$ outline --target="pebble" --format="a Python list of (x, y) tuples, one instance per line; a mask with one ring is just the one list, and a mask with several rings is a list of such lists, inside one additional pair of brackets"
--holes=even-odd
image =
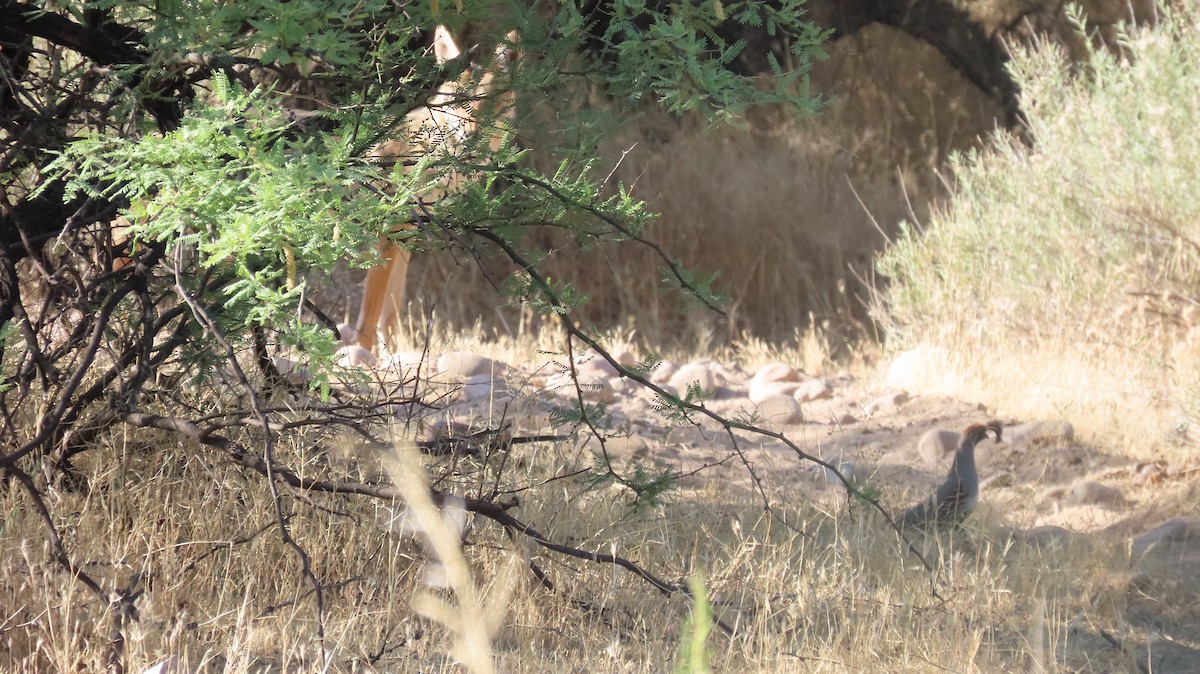
[(477, 375), (492, 375), (497, 374), (503, 369), (503, 365), (486, 357), (464, 351), (450, 351), (441, 355), (437, 362), (437, 371), (444, 377), (455, 379), (464, 379)]
[(299, 366), (297, 362), (289, 358), (281, 356), (276, 356), (272, 358), (272, 363), (276, 369), (291, 385), (300, 387), (308, 384), (311, 380), (311, 375), (307, 366)]
[(375, 356), (369, 350), (357, 345), (342, 346), (335, 352), (336, 362), (340, 367), (375, 367), (377, 363)]
[(801, 373), (791, 366), (781, 362), (774, 362), (766, 365), (757, 370), (750, 382), (794, 382), (798, 383), (802, 381), (802, 377)]
[(800, 403), (788, 395), (778, 395), (767, 398), (758, 404), (758, 412), (769, 424), (778, 425), (796, 424), (802, 422), (803, 418)]
[[(859, 477), (854, 463), (838, 460), (829, 461), (849, 482), (854, 483), (858, 481)], [(816, 474), (821, 477), (827, 485), (838, 486), (843, 485), (842, 481), (829, 467), (818, 464), (816, 464), (813, 469)]]
[(576, 364), (576, 369), (581, 375), (585, 373), (590, 374), (601, 374), (611, 378), (620, 376), (616, 367), (607, 360), (600, 356), (592, 354), (578, 358)]
[(1075, 533), (1062, 527), (1053, 525), (1045, 525), (1026, 530), (1020, 534), (1021, 540), (1040, 548), (1058, 545), (1063, 546), (1067, 545), (1075, 538)]
[(1120, 492), (1116, 489), (1106, 486), (1094, 481), (1083, 480), (1073, 484), (1064, 496), (1064, 504), (1073, 506), (1080, 505), (1099, 505), (1109, 507), (1115, 507), (1125, 505), (1126, 501)]
[(1163, 556), (1178, 556), (1179, 549), (1200, 549), (1200, 520), (1180, 518), (1170, 520), (1159, 526), (1134, 538), (1131, 544), (1131, 550), (1134, 560), (1153, 553)]
[(707, 363), (694, 362), (681, 366), (669, 379), (668, 384), (680, 391), (685, 391), (693, 384), (698, 384), (705, 394), (710, 395), (715, 391), (715, 379), (712, 371)]
[(471, 402), (488, 401), (495, 403), (507, 402), (513, 398), (513, 393), (509, 387), (507, 381), (501, 378), (495, 378), (488, 374), (481, 374), (468, 377), (464, 385), (464, 395), (466, 400)]
[(931, 429), (922, 435), (918, 443), (918, 452), (926, 465), (932, 468), (938, 466), (946, 456), (956, 451), (961, 437), (959, 432), (941, 429)]
[(934, 347), (920, 347), (903, 352), (894, 358), (887, 371), (886, 382), (891, 387), (916, 391), (921, 391), (937, 385), (945, 380), (946, 373), (950, 371), (948, 352), (943, 349)]
[(802, 403), (825, 399), (832, 397), (832, 389), (826, 379), (814, 378), (800, 384), (793, 393), (793, 397), (798, 401)]
[(906, 391), (900, 391), (878, 397), (867, 404), (864, 409), (869, 416), (880, 412), (890, 411), (897, 408), (910, 400), (911, 396)]
[(795, 382), (779, 381), (756, 381), (752, 380), (749, 385), (748, 397), (752, 403), (759, 404), (768, 399), (779, 396), (792, 397), (799, 384)]
[(662, 384), (668, 382), (675, 372), (679, 369), (680, 365), (673, 361), (664, 359), (660, 361), (651, 374), (649, 379), (656, 384)]

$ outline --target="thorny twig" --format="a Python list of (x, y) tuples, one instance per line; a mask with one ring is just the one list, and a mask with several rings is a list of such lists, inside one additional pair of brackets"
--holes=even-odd
[(263, 432), (264, 473), (273, 502), (281, 537), (285, 543), (295, 551), (301, 562), (303, 574), (312, 585), (317, 614), (316, 629), (323, 656), (327, 661), (332, 655), (325, 642), (325, 604), (322, 586), (312, 569), (310, 556), (291, 534), (288, 527), (277, 485), (274, 464), (274, 436), (268, 419), (262, 408), (258, 394), (241, 367), (235, 350), (208, 313), (186, 289), (177, 273), (175, 287), (180, 299), (190, 307), (195, 318), (224, 350), (229, 363), (250, 400), (254, 414), (261, 424)]

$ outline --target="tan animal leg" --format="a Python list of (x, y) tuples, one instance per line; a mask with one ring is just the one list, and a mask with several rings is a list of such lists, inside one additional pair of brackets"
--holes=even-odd
[(385, 300), (382, 314), (377, 323), (377, 331), (384, 348), (393, 353), (399, 350), (400, 330), (405, 313), (404, 304), (408, 269), (412, 253), (408, 248), (393, 246), (397, 253), (390, 263), (391, 270), (389, 274)]
[[(403, 289), (406, 279), (408, 265), (411, 254), (407, 249), (393, 245), (382, 238), (380, 244), (382, 263), (368, 270), (365, 282), (365, 288), (356, 328), (358, 345), (369, 351), (373, 351), (380, 338), (384, 337), (390, 342), (394, 340), (396, 318), (400, 314), (397, 305), (403, 298)], [(388, 325), (381, 335), (380, 329), (385, 307), (388, 307)]]
[[(472, 77), (466, 73), (460, 79), (445, 83), (424, 110), (414, 112), (408, 119), (410, 126), (400, 140), (383, 143), (372, 152), (378, 158), (402, 156), (406, 153), (451, 152), (467, 137), (478, 130), (478, 106), (484, 106), (492, 137), (489, 143), (494, 151), (502, 145), (504, 120), (511, 119), (515, 107), (512, 92), (500, 87), (499, 79), (510, 72), (513, 63), (520, 55), (516, 47), (517, 32), (509, 32), (506, 43), (498, 45), (491, 63), (472, 89), (467, 89)], [(410, 251), (381, 240), (379, 249), (384, 262), (368, 271), (357, 327), (357, 345), (371, 352), (381, 343), (393, 352), (397, 349)], [(434, 50), (437, 62), (444, 63), (459, 56), (461, 52), (445, 27), (440, 25), (435, 29)], [(441, 189), (425, 197), (434, 200), (457, 188), (463, 177), (457, 173), (442, 178)]]

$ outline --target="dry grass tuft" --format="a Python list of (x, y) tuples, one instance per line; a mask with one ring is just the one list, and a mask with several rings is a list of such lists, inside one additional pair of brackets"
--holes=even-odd
[[(316, 642), (312, 596), (294, 554), (279, 538), (262, 477), (226, 465), (212, 451), (151, 433), (108, 440), (102, 453), (118, 457), (120, 469), (98, 462), (79, 464), (93, 488), (84, 495), (49, 486), (48, 501), (75, 557), (106, 586), (121, 586), (140, 575), (139, 618), (126, 633), (128, 671), (138, 671), (174, 655), (186, 672), (286, 672), (319, 668), (328, 658), (330, 671), (488, 671), (543, 672), (582, 667), (617, 672), (660, 672), (672, 667), (692, 604), (682, 596), (666, 597), (623, 570), (523, 548), (493, 525), (448, 502), (436, 507), (429, 501), (423, 460), (405, 449), (395, 458), (379, 455), (407, 503), (315, 495), (283, 498), (291, 532), (312, 557), (314, 570), (326, 589), (326, 652)], [(632, 511), (614, 489), (544, 479), (592, 461), (587, 451), (566, 442), (529, 447), (505, 484), (525, 487), (517, 513), (548, 536), (586, 550), (617, 552), (677, 581), (701, 572), (714, 615), (735, 630), (733, 637), (714, 629), (708, 638), (712, 671), (988, 671), (1122, 671), (1127, 657), (1098, 643), (1098, 629), (1146, 607), (1129, 602), (1111, 578), (1131, 565), (1115, 538), (1094, 537), (1077, 545), (1039, 548), (1015, 540), (1000, 511), (985, 511), (963, 529), (916, 542), (938, 566), (932, 577), (944, 602), (931, 596), (931, 577), (870, 509), (799, 499), (783, 503), (774, 518), (744, 492), (717, 481), (688, 484), (669, 503)], [(0, 535), (0, 572), (6, 595), (0, 668), (18, 673), (103, 668), (108, 635), (107, 609), (52, 564), (34, 535), (41, 528), (20, 491), (6, 490), (0, 498), (6, 516)], [(330, 470), (332, 438), (314, 434), (277, 447), (277, 459), (316, 476)], [(1154, 608), (1186, 622), (1189, 594), (1155, 593)], [(487, 467), (459, 458), (456, 470), (468, 484), (483, 478)], [(538, 563), (557, 587), (552, 593), (527, 574), (527, 562)]]

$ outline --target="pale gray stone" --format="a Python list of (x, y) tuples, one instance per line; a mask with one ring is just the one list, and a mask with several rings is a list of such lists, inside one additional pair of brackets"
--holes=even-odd
[(814, 378), (800, 384), (793, 393), (793, 397), (802, 403), (825, 399), (832, 397), (832, 388), (826, 380), (821, 378)]
[(439, 357), (436, 368), (440, 376), (456, 380), (464, 379), (477, 375), (496, 375), (502, 370), (503, 365), (486, 357), (464, 351), (451, 351), (443, 354)]
[(1045, 525), (1026, 530), (1019, 535), (1020, 540), (1042, 549), (1054, 546), (1065, 546), (1071, 543), (1076, 537), (1075, 533), (1062, 527), (1053, 525)]
[(1122, 495), (1117, 489), (1103, 485), (1095, 481), (1083, 480), (1073, 484), (1067, 492), (1064, 498), (1065, 505), (1098, 505), (1108, 507), (1116, 507), (1125, 505), (1126, 501)]
[(865, 406), (865, 410), (868, 415), (872, 415), (881, 412), (890, 411), (895, 409), (910, 400), (909, 393), (902, 391), (898, 391), (881, 396), (871, 401)]
[(800, 423), (803, 419), (801, 407), (798, 401), (789, 395), (777, 395), (766, 399), (758, 404), (758, 412), (768, 423), (776, 425), (786, 425)]
[(342, 367), (374, 367), (377, 362), (375, 357), (369, 350), (357, 345), (342, 346), (335, 354), (337, 364)]
[(660, 384), (668, 382), (680, 366), (677, 362), (665, 359), (660, 361), (655, 369), (651, 373), (649, 380), (657, 384)]
[[(859, 477), (855, 464), (851, 462), (843, 461), (839, 459), (829, 461), (850, 483), (858, 482)], [(827, 485), (838, 486), (844, 485), (835, 472), (828, 467), (817, 464), (815, 467), (816, 472)]]
[(794, 382), (798, 383), (802, 381), (802, 375), (796, 369), (791, 366), (781, 362), (774, 362), (763, 366), (756, 372), (752, 379), (752, 382)]
[(591, 374), (593, 373), (602, 374), (610, 378), (620, 376), (617, 369), (611, 362), (598, 355), (590, 354), (578, 359), (576, 366), (577, 372)]
[(759, 404), (768, 399), (779, 396), (791, 397), (800, 384), (796, 382), (780, 381), (757, 381), (751, 380), (748, 391), (748, 398), (754, 403)]
[[(1177, 556), (1182, 551), (1189, 551), (1200, 555), (1200, 520), (1184, 518), (1174, 518), (1153, 529), (1134, 538), (1131, 545), (1131, 551), (1135, 560), (1152, 553), (1167, 556)], [(1195, 560), (1200, 563), (1200, 556)]]
[(485, 374), (480, 374), (468, 378), (463, 386), (466, 400), (474, 402), (484, 401), (499, 402), (506, 402), (512, 399), (513, 394), (506, 380)]
[(899, 354), (889, 366), (886, 378), (887, 386), (916, 391), (922, 391), (939, 386), (944, 382), (949, 371), (949, 355), (944, 349), (933, 347), (919, 347)]
[(922, 435), (918, 443), (918, 452), (926, 465), (932, 468), (938, 466), (945, 457), (956, 451), (961, 437), (960, 432), (942, 429), (931, 429)]
[(701, 389), (707, 394), (711, 394), (715, 388), (715, 379), (710, 367), (706, 363), (687, 363), (676, 371), (668, 381), (669, 385), (680, 391), (686, 391), (688, 387), (694, 383), (698, 383)]

